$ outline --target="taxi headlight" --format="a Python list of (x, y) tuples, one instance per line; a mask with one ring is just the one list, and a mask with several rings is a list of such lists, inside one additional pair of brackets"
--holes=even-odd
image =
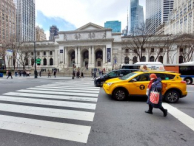
[(110, 86), (114, 83), (107, 83), (108, 86)]

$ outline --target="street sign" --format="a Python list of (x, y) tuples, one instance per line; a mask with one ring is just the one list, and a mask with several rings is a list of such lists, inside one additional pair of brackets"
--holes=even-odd
[(63, 53), (63, 50), (60, 50), (60, 53)]
[(42, 64), (41, 63), (41, 59), (40, 58), (36, 59), (37, 66), (38, 65)]

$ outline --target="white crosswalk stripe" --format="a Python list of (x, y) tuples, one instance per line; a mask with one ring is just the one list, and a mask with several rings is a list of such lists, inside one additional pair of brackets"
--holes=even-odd
[[(26, 89), (22, 89), (15, 92), (11, 92), (5, 93), (0, 96), (0, 112), (7, 112), (6, 115), (0, 115), (0, 129), (8, 130), (13, 131), (42, 136), (60, 139), (78, 142), (83, 143), (87, 143), (93, 119), (94, 119), (96, 106), (100, 89), (95, 87), (94, 86), (92, 81), (83, 80), (75, 81), (76, 80), (64, 83), (62, 82), (57, 82), (53, 84), (49, 84)], [(55, 118), (64, 119), (63, 122), (51, 121), (39, 119), (41, 117)], [(87, 126), (84, 122), (85, 121), (89, 122)], [(26, 114), (29, 118), (24, 118)], [(69, 120), (66, 124), (66, 119)]]

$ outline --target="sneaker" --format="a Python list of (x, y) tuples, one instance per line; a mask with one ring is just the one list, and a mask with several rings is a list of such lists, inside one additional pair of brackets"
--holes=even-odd
[(165, 109), (164, 112), (164, 117), (166, 117), (168, 113), (168, 110)]
[(153, 112), (148, 110), (149, 111), (145, 111), (145, 113), (152, 114), (153, 114)]

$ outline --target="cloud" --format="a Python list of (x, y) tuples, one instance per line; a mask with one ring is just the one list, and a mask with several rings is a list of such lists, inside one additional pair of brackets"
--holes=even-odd
[(45, 31), (46, 37), (48, 41), (49, 39), (50, 32), (49, 31)]
[(118, 20), (122, 22), (122, 28), (126, 27), (127, 21), (127, 8), (129, 7), (130, 1), (131, 0), (124, 0), (120, 1), (116, 0), (95, 0), (97, 1), (91, 0), (54, 0), (56, 1), (50, 0), (37, 0), (36, 2), (36, 6), (37, 10), (41, 11), (46, 17), (55, 17), (63, 19), (72, 24), (74, 24), (76, 28), (80, 27), (85, 24), (89, 22), (92, 22), (102, 26), (104, 26), (104, 22), (112, 20)]

